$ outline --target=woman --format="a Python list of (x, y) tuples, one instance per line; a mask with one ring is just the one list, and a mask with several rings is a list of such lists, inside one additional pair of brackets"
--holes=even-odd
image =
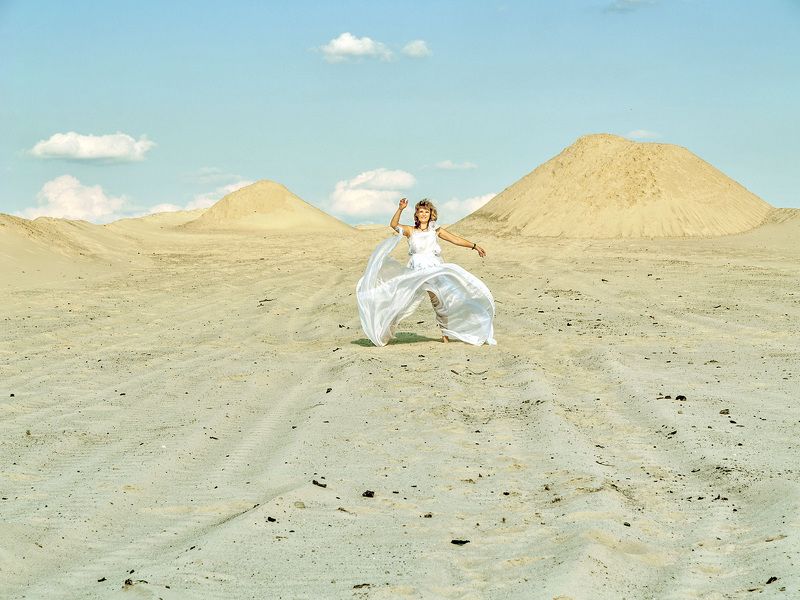
[[(385, 240), (373, 251), (364, 274), (356, 286), (359, 313), (363, 330), (375, 345), (384, 346), (394, 335), (398, 323), (413, 313), (428, 292), (444, 342), (453, 337), (474, 345), (497, 344), (493, 338), (494, 300), (485, 284), (457, 264), (443, 262), (437, 238), (478, 251), (480, 257), (486, 256), (484, 248), (440, 228), (436, 222), (437, 212), (432, 202), (425, 198), (415, 205), (414, 226), (399, 224), (400, 215), (409, 203), (403, 198), (389, 225), (399, 234)], [(405, 267), (388, 255), (399, 243), (401, 235), (408, 239), (410, 259)]]

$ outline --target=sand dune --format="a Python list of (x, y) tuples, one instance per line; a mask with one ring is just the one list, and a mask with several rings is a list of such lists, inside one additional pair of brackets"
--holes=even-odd
[(51, 286), (57, 281), (76, 281), (104, 273), (118, 272), (130, 265), (144, 260), (140, 241), (129, 236), (121, 235), (106, 226), (81, 221), (42, 217), (31, 220), (0, 213), (0, 274), (5, 285), (11, 288), (31, 286), (37, 284)]
[(182, 225), (196, 219), (202, 215), (207, 209), (201, 208), (201, 209), (172, 211), (156, 213), (139, 217), (120, 219), (111, 223), (107, 224), (108, 228), (115, 231), (124, 232), (130, 231), (133, 232), (151, 230), (155, 228), (166, 229)]
[(262, 180), (227, 195), (207, 210), (200, 217), (178, 227), (190, 231), (238, 230), (245, 231), (261, 230), (274, 231), (286, 230), (303, 231), (320, 231), (339, 232), (352, 231), (351, 227), (299, 198), (281, 184), (267, 180)]
[(771, 206), (683, 147), (666, 144), (633, 142), (617, 136), (603, 134), (585, 136), (499, 194), (480, 209), (458, 222), (457, 227), (470, 231), (494, 232), (502, 236), (548, 236), (582, 238), (691, 237), (716, 236), (743, 232), (759, 225), (771, 210)]

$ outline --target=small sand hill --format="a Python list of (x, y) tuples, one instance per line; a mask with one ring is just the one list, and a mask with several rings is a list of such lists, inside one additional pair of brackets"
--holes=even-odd
[(506, 189), (481, 208), (457, 223), (458, 227), (507, 235), (540, 236), (560, 236), (574, 238), (612, 238), (714, 236), (737, 233), (751, 229), (762, 223), (772, 209), (770, 205), (683, 147), (668, 144), (635, 142), (609, 134), (582, 136), (572, 145)]
[(199, 218), (178, 227), (178, 229), (206, 231), (215, 230), (262, 231), (266, 230), (326, 231), (335, 232), (352, 231), (351, 227), (301, 199), (279, 183), (267, 180), (261, 180), (227, 195), (205, 211)]
[(111, 255), (122, 255), (134, 248), (132, 242), (117, 235), (102, 225), (95, 224), (82, 220), (75, 220), (47, 217), (38, 217), (32, 220), (0, 213), (0, 251), (9, 256), (15, 255), (20, 257), (26, 254), (42, 252), (70, 257), (105, 257)]
[(103, 226), (111, 231), (125, 235), (139, 236), (155, 232), (166, 233), (199, 217), (208, 209), (203, 209), (173, 211), (156, 213), (139, 217), (119, 219)]
[(145, 258), (140, 255), (137, 242), (129, 237), (110, 230), (103, 226), (80, 220), (41, 217), (31, 220), (0, 213), (0, 278), (7, 287), (46, 285), (51, 286), (63, 282), (76, 282), (101, 272), (119, 272), (122, 268), (141, 263)]
[(798, 241), (800, 237), (800, 209), (792, 208), (775, 208), (767, 216), (761, 225), (738, 236), (738, 241), (744, 245), (754, 245), (759, 248), (784, 249), (795, 255), (800, 248)]

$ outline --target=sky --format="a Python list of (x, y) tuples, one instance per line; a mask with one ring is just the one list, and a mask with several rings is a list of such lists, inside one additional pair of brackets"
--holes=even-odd
[(41, 215), (83, 219), (98, 223), (161, 211), (206, 207), (243, 185), (262, 179), (277, 181), (306, 201), (352, 224), (388, 221), (400, 197), (433, 199), (447, 223), (472, 211), (587, 133), (613, 133), (638, 141), (676, 144), (687, 148), (776, 207), (800, 207), (800, 0), (623, 0), (235, 1), (85, 1), (0, 0), (0, 212), (31, 218)]

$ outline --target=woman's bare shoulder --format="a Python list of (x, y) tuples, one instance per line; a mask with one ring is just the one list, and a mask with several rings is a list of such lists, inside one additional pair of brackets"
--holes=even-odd
[(409, 237), (411, 233), (412, 229), (412, 227), (408, 225), (399, 224), (398, 227), (401, 229), (402, 233), (405, 237)]

